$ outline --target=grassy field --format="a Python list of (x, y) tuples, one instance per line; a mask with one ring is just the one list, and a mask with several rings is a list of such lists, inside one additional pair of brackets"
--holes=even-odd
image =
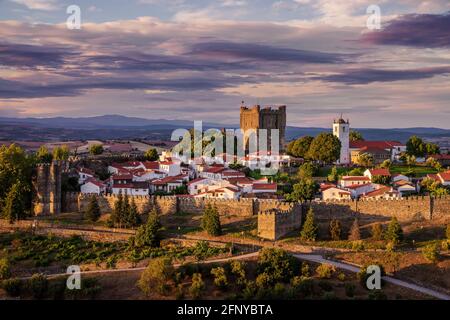
[[(405, 165), (393, 165), (390, 169), (391, 174), (400, 174), (405, 173), (411, 170), (414, 172), (415, 177), (422, 177), (428, 174), (432, 174), (437, 173), (437, 170), (431, 167), (425, 166), (420, 166), (418, 165), (410, 167)], [(319, 169), (318, 176), (326, 178), (330, 173), (332, 169), (331, 167), (323, 167)], [(348, 168), (338, 167), (337, 170), (339, 175), (348, 175), (348, 172), (352, 170), (352, 168)], [(365, 170), (365, 168), (362, 169)]]

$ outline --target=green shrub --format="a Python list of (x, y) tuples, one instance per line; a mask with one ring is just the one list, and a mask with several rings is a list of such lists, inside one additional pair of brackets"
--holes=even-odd
[(214, 283), (217, 287), (221, 289), (225, 289), (228, 285), (228, 282), (225, 270), (223, 267), (219, 267), (211, 269), (211, 273), (214, 277)]
[(305, 261), (303, 261), (301, 267), (301, 275), (304, 277), (309, 277), (310, 275), (310, 268), (309, 264)]
[(429, 261), (433, 263), (436, 263), (439, 259), (440, 251), (439, 253), (439, 248), (437, 244), (432, 244), (428, 245), (422, 249), (422, 255)]
[(236, 283), (238, 286), (242, 286), (245, 284), (246, 280), (245, 262), (237, 261), (238, 260), (234, 260), (230, 262), (230, 270), (232, 274), (236, 277)]
[(243, 295), (243, 299), (245, 300), (249, 300), (254, 298), (257, 292), (258, 288), (255, 282), (253, 281), (247, 281), (242, 293)]
[(10, 265), (9, 261), (7, 258), (3, 258), (1, 259), (0, 260), (0, 280), (4, 280), (9, 278), (11, 276)]
[(345, 292), (346, 296), (351, 298), (354, 297), (356, 289), (355, 285), (352, 283), (345, 283), (344, 288), (345, 288)]
[(340, 272), (337, 277), (339, 279), (337, 280), (344, 281), (346, 280), (346, 277), (344, 273), (342, 272)]
[(314, 291), (314, 282), (313, 280), (309, 278), (299, 277), (295, 277), (291, 280), (291, 284), (295, 291), (303, 296), (303, 297), (307, 297), (312, 295)]
[(142, 274), (137, 284), (144, 294), (149, 295), (151, 292), (156, 291), (161, 294), (166, 294), (167, 290), (167, 282), (172, 278), (174, 271), (173, 267), (172, 262), (169, 258), (161, 257), (150, 260), (149, 264)]
[(199, 273), (194, 273), (192, 277), (192, 283), (190, 288), (190, 292), (192, 296), (194, 299), (198, 299), (201, 295), (203, 288), (204, 290), (205, 285), (203, 280), (202, 279), (202, 275)]
[(89, 203), (85, 213), (85, 219), (89, 220), (87, 221), (96, 222), (100, 217), (101, 213), (97, 198), (95, 195), (92, 195), (89, 201)]
[(217, 236), (221, 235), (222, 231), (221, 227), (220, 218), (217, 208), (215, 206), (207, 205), (204, 211), (202, 219), (201, 226), (209, 235), (213, 236)]
[(450, 241), (448, 240), (443, 240), (441, 244), (441, 249), (444, 251), (448, 251), (450, 247)]
[(272, 282), (272, 278), (269, 274), (264, 272), (265, 273), (260, 273), (256, 278), (255, 282), (258, 288), (268, 288), (270, 287)]
[(361, 240), (355, 240), (357, 241), (352, 241), (352, 250), (357, 251), (363, 251), (365, 247), (364, 244), (365, 243)]
[(330, 279), (335, 271), (336, 271), (336, 268), (333, 266), (329, 264), (321, 264), (316, 268), (316, 272), (319, 278), (324, 279)]
[(385, 235), (385, 239), (389, 241), (391, 241), (397, 244), (403, 240), (403, 231), (396, 217), (394, 215), (391, 220), (386, 231)]
[(134, 245), (137, 247), (143, 247), (147, 246), (150, 247), (155, 248), (160, 246), (161, 236), (161, 225), (157, 211), (155, 209), (149, 213), (148, 219), (145, 225), (140, 226), (137, 231), (134, 241)]
[(23, 287), (23, 281), (19, 279), (15, 278), (11, 279), (3, 280), (1, 284), (3, 289), (4, 289), (9, 296), (13, 297), (17, 297), (21, 294)]
[(371, 231), (372, 239), (377, 241), (382, 240), (383, 234), (383, 228), (381, 223), (374, 223), (376, 224), (372, 225)]
[(283, 283), (278, 283), (280, 282), (276, 283), (273, 289), (273, 295), (272, 293), (273, 298), (278, 299), (284, 299), (285, 297), (286, 289)]
[(47, 293), (48, 287), (48, 281), (44, 274), (34, 274), (29, 280), (28, 285), (34, 298), (38, 299), (42, 299), (45, 295)]
[(281, 249), (269, 248), (263, 248), (260, 253), (258, 258), (257, 273), (259, 274), (266, 273), (269, 277), (269, 279), (272, 284), (276, 282), (283, 281), (289, 281), (294, 274), (294, 270), (298, 267), (298, 260), (293, 257), (292, 255)]

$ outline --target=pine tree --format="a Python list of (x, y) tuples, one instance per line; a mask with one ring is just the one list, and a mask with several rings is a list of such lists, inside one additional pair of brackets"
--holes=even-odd
[(214, 236), (218, 236), (222, 233), (220, 220), (220, 216), (216, 207), (212, 207), (211, 205), (207, 205), (204, 211), (204, 212), (202, 220), (202, 227), (209, 235)]
[(129, 206), (127, 221), (127, 226), (130, 227), (135, 227), (138, 225), (139, 221), (139, 215), (137, 206), (135, 202), (134, 198), (132, 198), (130, 208)]
[(385, 239), (394, 243), (398, 243), (403, 240), (403, 231), (396, 217), (394, 215), (391, 220), (386, 231), (385, 235)]
[(383, 232), (383, 228), (381, 224), (382, 223), (377, 223), (372, 226), (371, 232), (373, 240), (382, 240)]
[(90, 221), (94, 222), (98, 220), (99, 219), (101, 214), (99, 205), (97, 199), (98, 198), (94, 195), (92, 195), (89, 202), (87, 209), (85, 213), (85, 218)]
[(122, 208), (120, 211), (120, 215), (119, 222), (120, 226), (124, 225), (125, 226), (127, 225), (128, 215), (129, 217), (130, 206), (129, 197), (127, 193), (126, 192), (123, 198)]
[(353, 223), (349, 232), (348, 240), (354, 241), (359, 240), (361, 239), (360, 230), (359, 226), (358, 219), (355, 219)]
[(340, 240), (341, 234), (341, 223), (339, 220), (335, 219), (333, 219), (330, 223), (330, 235), (331, 239), (336, 241)]
[(317, 237), (318, 229), (317, 225), (315, 224), (314, 217), (314, 213), (312, 208), (310, 208), (306, 216), (305, 222), (301, 231), (300, 236), (302, 240), (307, 241), (315, 241)]
[(154, 208), (150, 213), (146, 224), (138, 228), (135, 239), (135, 245), (138, 247), (148, 246), (153, 247), (159, 247), (161, 239), (160, 231), (161, 229), (161, 225), (158, 214)]
[(11, 187), (7, 194), (2, 207), (2, 217), (7, 220), (12, 224), (14, 221), (19, 220), (25, 218), (26, 214), (26, 210), (23, 198), (24, 191), (24, 186), (19, 182), (15, 182)]
[(123, 201), (123, 197), (121, 192), (120, 191), (117, 197), (117, 200), (115, 201), (114, 208), (111, 218), (111, 221), (113, 225), (116, 225), (120, 223), (121, 215), (122, 217)]

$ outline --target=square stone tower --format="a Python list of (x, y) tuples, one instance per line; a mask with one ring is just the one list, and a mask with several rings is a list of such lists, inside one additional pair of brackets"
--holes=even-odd
[[(260, 105), (256, 105), (251, 108), (246, 107), (242, 103), (240, 110), (240, 128), (245, 131), (251, 129), (268, 129), (268, 148), (271, 149), (271, 142), (270, 129), (279, 129), (279, 145), (280, 153), (285, 151), (286, 113), (286, 106), (270, 107), (261, 107)], [(248, 143), (249, 137), (245, 138), (244, 143), (246, 150), (248, 150)]]
[(341, 147), (340, 158), (336, 163), (343, 165), (350, 164), (350, 140), (349, 136), (350, 130), (350, 124), (348, 120), (346, 122), (342, 117), (334, 120), (333, 129), (333, 134), (338, 137), (341, 143)]

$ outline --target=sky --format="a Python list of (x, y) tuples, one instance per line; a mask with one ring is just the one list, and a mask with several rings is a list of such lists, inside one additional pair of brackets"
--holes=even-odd
[[(333, 120), (341, 114), (350, 120), (352, 126), (362, 128), (440, 127), (450, 130), (450, 1), (445, 0), (206, 0), (0, 0), (0, 116), (15, 117), (93, 116), (108, 114), (117, 114), (153, 119), (169, 119), (198, 120), (228, 124), (239, 123), (239, 105), (287, 105), (287, 125), (303, 127), (330, 127)], [(78, 5), (81, 10), (81, 29), (70, 30), (66, 25), (68, 5)], [(380, 29), (368, 28), (367, 21), (372, 18), (366, 9), (371, 5), (378, 6), (382, 15)]]

